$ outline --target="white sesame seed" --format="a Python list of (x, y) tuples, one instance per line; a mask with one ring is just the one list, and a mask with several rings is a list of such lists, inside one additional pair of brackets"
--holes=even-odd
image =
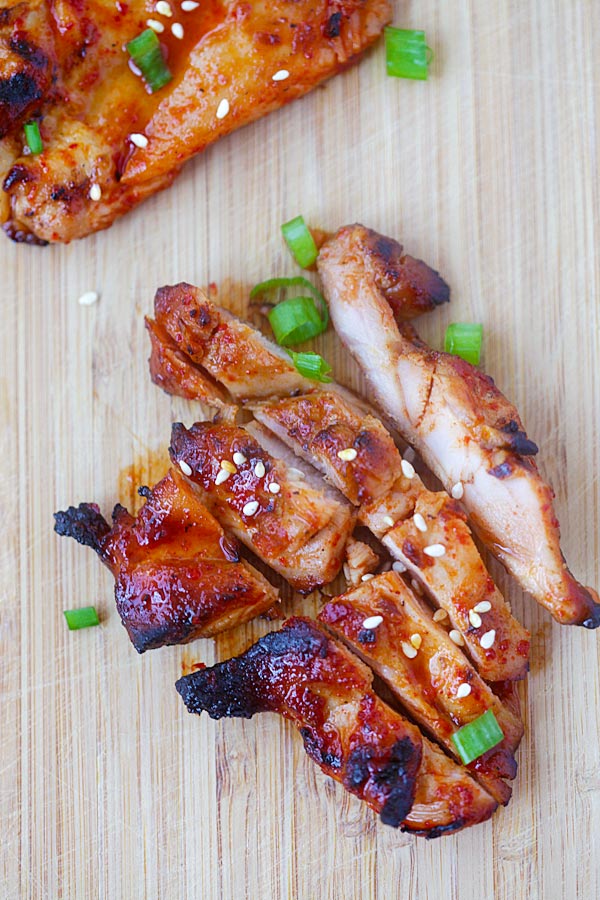
[(415, 633), (410, 636), (410, 642), (415, 649), (420, 649), (422, 642), (422, 638), (420, 634)]
[(459, 500), (463, 498), (464, 492), (464, 488), (462, 482), (458, 482), (453, 485), (451, 491), (451, 495), (454, 499)]
[(217, 119), (222, 119), (228, 115), (230, 108), (229, 101), (224, 97), (220, 102), (217, 109), (216, 114)]
[(496, 633), (494, 629), (493, 629), (483, 634), (480, 640), (480, 644), (483, 649), (490, 649), (493, 645), (495, 641)]
[(187, 476), (191, 476), (192, 474), (192, 469), (189, 465), (188, 463), (183, 460), (179, 460), (179, 466), (182, 472)]
[(482, 614), (486, 613), (490, 611), (492, 607), (491, 603), (488, 601), (482, 601), (475, 605), (474, 610), (477, 613)]
[(268, 490), (273, 494), (277, 494), (281, 491), (280, 485), (276, 482), (271, 482), (268, 487)]
[(243, 453), (236, 451), (233, 455), (233, 461), (235, 465), (240, 466), (244, 464), (247, 460)]
[(184, 27), (179, 23), (177, 22), (172, 24), (171, 31), (174, 37), (181, 40), (184, 36)]
[(369, 630), (373, 630), (383, 623), (383, 617), (379, 615), (375, 615), (365, 619), (362, 624), (362, 628)]
[(482, 620), (479, 614), (473, 610), (469, 610), (469, 620), (471, 625), (475, 628), (479, 628), (482, 624)]
[(133, 133), (129, 135), (129, 139), (133, 144), (139, 148), (146, 148), (148, 145), (148, 138), (144, 134), (140, 133)]
[(411, 586), (413, 590), (417, 595), (421, 596), (422, 594), (422, 588), (420, 583), (414, 578), (412, 578), (411, 581)]
[(153, 30), (158, 33), (162, 33), (164, 30), (164, 25), (159, 21), (151, 19), (146, 20), (146, 25)]
[(407, 448), (404, 453), (404, 459), (408, 461), (409, 462), (413, 463), (416, 457), (416, 453), (412, 447), (407, 447)]
[(281, 69), (276, 72), (272, 77), (272, 81), (278, 82), (286, 80), (290, 75), (289, 71), (285, 69)]
[(402, 459), (401, 464), (401, 469), (404, 476), (408, 479), (412, 479), (415, 474), (415, 470), (413, 466), (410, 462), (405, 459)]
[(439, 608), (434, 612), (433, 617), (433, 621), (440, 622), (448, 618), (448, 614), (445, 609)]
[(441, 557), (445, 555), (446, 549), (444, 545), (440, 544), (433, 544), (425, 547), (423, 551), (426, 555), (430, 557), (435, 558)]
[(97, 302), (99, 298), (99, 294), (94, 291), (88, 291), (79, 296), (78, 303), (83, 306), (88, 306), (92, 305)]
[(383, 523), (387, 526), (392, 528), (395, 524), (394, 519), (390, 516), (384, 516), (383, 519)]
[(417, 655), (417, 650), (409, 643), (405, 641), (401, 641), (401, 648), (405, 656), (410, 659), (414, 659)]
[(235, 474), (237, 470), (235, 464), (228, 460), (224, 459), (220, 463), (220, 468), (226, 471), (230, 474)]
[(185, 12), (189, 12), (193, 11), (198, 8), (199, 4), (196, 0), (184, 0), (181, 4), (181, 9)]
[(266, 470), (263, 462), (260, 459), (256, 464), (254, 468), (254, 473), (257, 478), (261, 478), (264, 477)]
[(245, 504), (242, 511), (244, 515), (249, 517), (254, 515), (258, 511), (259, 505), (258, 501), (250, 501)]
[(361, 578), (361, 582), (366, 582), (370, 580), (374, 577), (374, 574), (370, 573), (365, 573)]
[(449, 636), (452, 641), (458, 646), (464, 646), (464, 640), (462, 634), (458, 630), (454, 629), (449, 632)]
[(458, 688), (456, 692), (456, 698), (461, 699), (465, 698), (471, 693), (472, 687), (467, 683), (461, 683)]
[(394, 561), (392, 565), (392, 570), (398, 573), (403, 573), (407, 571), (407, 569), (405, 565), (400, 561)]
[(165, 0), (158, 0), (155, 7), (156, 11), (161, 15), (168, 17), (172, 17), (173, 13), (172, 9), (169, 3)]
[(413, 521), (417, 529), (421, 532), (427, 532), (427, 525), (425, 520), (421, 513), (415, 513), (413, 517)]
[(96, 183), (91, 185), (89, 193), (89, 198), (93, 201), (100, 201), (102, 194), (101, 186)]
[(350, 462), (355, 460), (357, 457), (357, 451), (353, 448), (347, 448), (342, 450), (338, 451), (337, 455), (341, 460)]
[(229, 479), (231, 473), (225, 469), (221, 468), (217, 474), (215, 478), (215, 485), (220, 485)]

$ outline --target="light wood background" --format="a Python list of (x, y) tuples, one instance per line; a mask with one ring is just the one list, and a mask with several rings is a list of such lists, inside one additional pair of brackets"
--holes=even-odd
[[(144, 900), (417, 900), (600, 898), (600, 756), (599, 635), (556, 625), (494, 568), (514, 607), (533, 633), (532, 671), (523, 695), (527, 727), (512, 804), (484, 826), (430, 843), (395, 833), (309, 763), (293, 730), (274, 716), (220, 723), (187, 715), (173, 687), (184, 661), (222, 659), (268, 628), (263, 622), (218, 640), (135, 655), (113, 609), (112, 579), (89, 551), (53, 535), (52, 512), (72, 502), (96, 499), (107, 513), (116, 500), (132, 503), (136, 486), (162, 475), (171, 419), (192, 423), (198, 411), (159, 392), (148, 380), (143, 319), (158, 285), (179, 280), (220, 283), (222, 301), (242, 310), (247, 287), (265, 277), (294, 271), (279, 239), (278, 224), (301, 211), (312, 225), (330, 229), (356, 219), (402, 240), (408, 250), (438, 267), (453, 287), (452, 306), (421, 323), (422, 334), (438, 347), (447, 321), (476, 319), (485, 326), (485, 366), (522, 412), (530, 433), (540, 443), (542, 467), (555, 487), (567, 559), (582, 581), (599, 586), (600, 312), (598, 146), (600, 4), (595, 0), (417, 0), (397, 3), (396, 25), (425, 28), (436, 58), (428, 84), (386, 79), (383, 46), (321, 91), (222, 142), (189, 166), (175, 186), (102, 234), (67, 247), (31, 248), (0, 241), (2, 307), (0, 400), (2, 420), (0, 647), (0, 896), (4, 898)], [(61, 610), (89, 603), (101, 610), (102, 628), (69, 634)], [(332, 335), (320, 343), (341, 381), (357, 375)], [(83, 309), (76, 299), (90, 288), (102, 292), (98, 305)]]

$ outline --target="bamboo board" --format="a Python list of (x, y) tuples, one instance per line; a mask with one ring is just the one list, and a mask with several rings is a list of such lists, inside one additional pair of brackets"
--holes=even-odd
[[(485, 325), (485, 366), (521, 410), (529, 431), (542, 447), (542, 468), (555, 487), (567, 558), (582, 581), (598, 586), (600, 546), (600, 311), (598, 147), (600, 5), (594, 0), (417, 0), (397, 4), (395, 24), (424, 28), (437, 57), (428, 84), (386, 79), (382, 45), (359, 66), (305, 99), (221, 142), (188, 167), (174, 187), (104, 233), (71, 246), (40, 249), (0, 242), (2, 309), (0, 404), (2, 419), (0, 666), (0, 897), (129, 900), (387, 900), (599, 898), (600, 751), (599, 636), (557, 626), (494, 567), (493, 571), (533, 635), (532, 672), (523, 693), (527, 729), (513, 801), (488, 824), (432, 843), (395, 833), (313, 767), (292, 729), (273, 716), (223, 723), (187, 716), (173, 686), (184, 662), (222, 659), (268, 627), (262, 622), (216, 640), (135, 655), (113, 609), (111, 578), (87, 551), (52, 534), (52, 512), (71, 502), (95, 499), (107, 512), (116, 500), (132, 503), (136, 486), (162, 474), (171, 420), (193, 421), (198, 411), (159, 392), (148, 380), (143, 319), (158, 285), (180, 280), (221, 285), (221, 301), (242, 311), (248, 285), (292, 269), (277, 232), (280, 223), (301, 211), (312, 225), (330, 229), (356, 219), (402, 240), (408, 251), (437, 266), (454, 289), (451, 307), (420, 323), (424, 337), (439, 347), (448, 320), (479, 320)], [(90, 603), (100, 609), (103, 627), (71, 634), (61, 610)], [(342, 381), (359, 384), (354, 368), (331, 334), (318, 344)], [(94, 307), (79, 307), (78, 296), (91, 288), (102, 293)]]

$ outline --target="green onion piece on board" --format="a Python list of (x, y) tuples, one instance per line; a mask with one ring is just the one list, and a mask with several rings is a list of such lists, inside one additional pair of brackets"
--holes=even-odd
[[(260, 294), (298, 286), (309, 291), (313, 297), (299, 296), (286, 299), (274, 306), (267, 314), (278, 345), (289, 347), (302, 342), (325, 332), (329, 321), (329, 313), (323, 296), (305, 277), (299, 276), (290, 278), (274, 278), (260, 283), (253, 288), (250, 295), (251, 300)], [(315, 298), (320, 306), (318, 310)]]
[(318, 254), (318, 250), (313, 237), (302, 216), (298, 216), (281, 226), (282, 234), (287, 245), (295, 260), (301, 268), (309, 268), (316, 261)]
[(30, 121), (24, 124), (24, 131), (27, 144), (32, 154), (37, 155), (43, 152), (43, 143), (40, 132), (38, 121)]
[(293, 362), (295, 367), (300, 374), (307, 378), (324, 383), (329, 383), (332, 379), (327, 376), (331, 371), (331, 367), (326, 363), (320, 355), (312, 352), (296, 352), (292, 350), (287, 350)]
[(77, 630), (89, 627), (96, 626), (100, 624), (99, 618), (95, 607), (91, 606), (73, 610), (65, 610), (63, 613), (67, 622), (69, 630)]
[(132, 60), (141, 72), (152, 93), (156, 92), (170, 82), (173, 77), (164, 59), (161, 46), (156, 33), (150, 28), (144, 31), (127, 43), (126, 48)]
[(433, 57), (430, 48), (425, 44), (425, 32), (414, 30), (406, 30), (388, 26), (385, 30), (386, 60), (387, 74), (396, 77), (418, 80), (427, 80), (429, 65)]
[(463, 763), (467, 765), (500, 743), (505, 738), (492, 710), (487, 710), (484, 714), (458, 730), (451, 738)]
[(478, 323), (453, 323), (448, 326), (445, 336), (445, 351), (458, 356), (470, 363), (474, 365), (479, 365), (481, 353), (483, 333), (483, 326)]

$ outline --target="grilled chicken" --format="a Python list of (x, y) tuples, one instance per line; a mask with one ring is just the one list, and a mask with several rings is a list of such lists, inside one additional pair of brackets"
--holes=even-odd
[(153, 489), (141, 488), (145, 503), (135, 519), (120, 504), (114, 508), (112, 528), (104, 519), (95, 504), (84, 504), (55, 514), (55, 531), (94, 549), (114, 575), (117, 609), (135, 649), (139, 652), (169, 644), (185, 643), (200, 637), (208, 637), (248, 621), (272, 607), (278, 600), (277, 592), (261, 574), (239, 557), (235, 543), (228, 538), (220, 525), (200, 502), (182, 476), (172, 469)]
[(448, 491), (460, 495), (475, 530), (523, 587), (561, 623), (597, 628), (600, 624), (600, 606), (595, 592), (580, 585), (568, 570), (560, 550), (558, 525), (552, 505), (553, 492), (541, 477), (532, 458), (538, 449), (525, 433), (517, 411), (484, 373), (457, 357), (428, 349), (405, 322), (407, 318), (446, 299), (436, 287), (418, 309), (410, 299), (404, 300), (406, 279), (401, 245), (358, 225), (343, 228), (323, 245), (317, 264), (336, 330), (365, 373), (378, 406), (388, 414), (405, 439), (414, 446)]
[[(275, 0), (249, 3), (238, 0), (202, 0), (189, 12), (172, 3), (170, 17), (148, 0), (123, 3), (103, 0), (58, 3), (10, 0), (0, 12), (0, 137), (12, 147), (0, 176), (10, 200), (5, 229), (17, 240), (69, 241), (106, 227), (151, 194), (170, 185), (185, 161), (219, 138), (301, 96), (355, 61), (379, 36), (392, 15), (389, 0)], [(130, 64), (125, 44), (148, 27), (148, 21), (154, 21), (173, 80), (155, 93), (149, 93), (138, 70)], [(25, 155), (21, 123), (31, 116), (38, 117), (45, 150), (38, 156)]]
[(451, 737), (460, 728), (491, 708), (505, 736), (504, 741), (471, 764), (472, 773), (498, 801), (507, 804), (511, 790), (502, 779), (513, 779), (517, 771), (513, 754), (523, 734), (523, 724), (499, 701), (444, 630), (432, 620), (431, 613), (422, 607), (398, 574), (392, 571), (374, 577), (350, 592), (329, 602), (319, 614), (319, 620), (343, 640), (387, 683), (408, 713), (452, 754), (456, 753)]
[(172, 428), (170, 452), (173, 463), (179, 466), (197, 490), (202, 500), (221, 523), (270, 566), (285, 577), (296, 590), (309, 592), (333, 579), (342, 566), (345, 543), (354, 528), (354, 512), (342, 496), (318, 483), (311, 485), (302, 471), (289, 467), (284, 460), (274, 458), (255, 437), (243, 428), (226, 424), (196, 423), (190, 430), (177, 423)]
[(385, 824), (433, 837), (488, 819), (498, 804), (472, 779), (470, 775), (422, 737), (418, 729), (381, 701), (372, 691), (372, 672), (310, 619), (288, 619), (281, 631), (267, 634), (240, 656), (181, 678), (175, 685), (190, 713), (207, 712), (212, 718), (235, 717), (249, 718), (259, 712), (276, 712), (291, 720), (301, 733), (306, 751), (322, 770), (377, 811)]

